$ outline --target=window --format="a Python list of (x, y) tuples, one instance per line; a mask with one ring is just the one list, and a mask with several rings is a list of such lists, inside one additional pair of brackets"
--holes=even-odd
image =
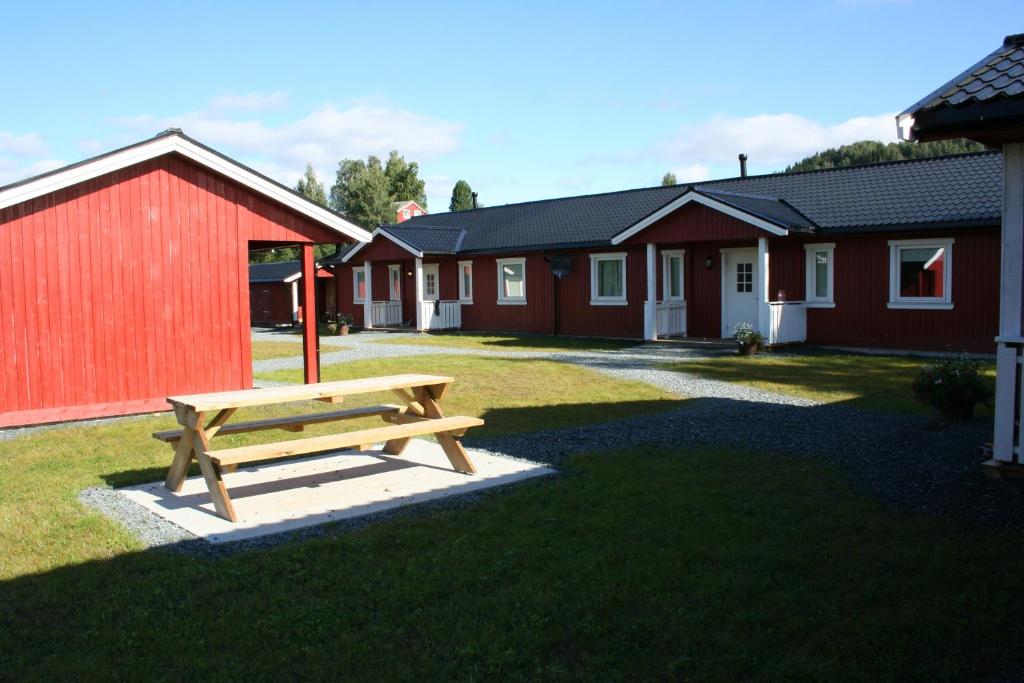
[(737, 262), (736, 292), (741, 293), (751, 293), (753, 290), (753, 264), (749, 262)]
[(626, 268), (626, 253), (614, 253), (610, 254), (590, 254), (591, 270), (591, 305), (626, 305), (626, 284), (625, 280)]
[(498, 304), (526, 304), (525, 268), (526, 262), (525, 258), (514, 258), (510, 259), (497, 259), (498, 299)]
[(392, 301), (397, 301), (401, 300), (401, 266), (398, 264), (392, 264), (388, 266), (389, 272), (389, 299)]
[(403, 213), (403, 218), (405, 219), (409, 219), (411, 214), (409, 209), (404, 209), (402, 213)]
[(363, 303), (366, 298), (366, 287), (365, 270), (361, 267), (353, 267), (353, 303)]
[(436, 263), (428, 266), (423, 266), (423, 299), (433, 301), (438, 299), (438, 287), (439, 269)]
[(952, 249), (954, 240), (950, 238), (927, 240), (894, 240), (889, 242), (890, 252), (890, 287), (889, 308), (951, 309), (953, 305), (951, 296), (952, 282)]
[(684, 250), (667, 250), (662, 252), (663, 266), (663, 284), (662, 299), (668, 301), (685, 301), (684, 290), (684, 267), (683, 262)]
[(459, 300), (464, 303), (472, 303), (473, 297), (472, 261), (458, 261), (459, 273)]
[(805, 300), (808, 307), (817, 307), (821, 308), (834, 307), (834, 276), (833, 261), (834, 243), (804, 244), (806, 269), (805, 286)]
[(422, 215), (422, 211), (418, 209), (417, 209), (413, 211), (413, 215), (415, 216), (419, 216)]

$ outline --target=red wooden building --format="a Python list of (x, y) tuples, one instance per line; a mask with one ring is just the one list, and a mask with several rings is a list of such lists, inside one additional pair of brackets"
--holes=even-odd
[[(347, 243), (369, 239), (365, 231), (289, 189), (172, 129), (148, 140), (61, 169), (0, 188), (0, 422), (0, 427), (167, 409), (167, 395), (252, 387), (247, 266), (249, 249), (302, 245), (302, 272), (312, 274), (314, 243)], [(316, 327), (312, 324), (304, 337), (308, 379), (316, 376)], [(304, 296), (313, 301), (312, 277), (304, 278)]]
[(751, 323), (773, 344), (795, 343), (874, 348), (992, 351), (997, 328), (1002, 159), (994, 152), (786, 174), (776, 174), (533, 202), (419, 217), (375, 230), (371, 243), (356, 245), (335, 261), (338, 309), (354, 314), (357, 324), (638, 338), (679, 337), (720, 338), (730, 336), (739, 323)]
[[(249, 265), (249, 276), (251, 325), (270, 327), (293, 325), (303, 322), (305, 314), (301, 294), (302, 271), (300, 261), (284, 261)], [(336, 287), (333, 280), (333, 273), (317, 264), (316, 295), (317, 321), (336, 312), (335, 301)]]
[(421, 216), (427, 213), (416, 201), (410, 200), (392, 203), (395, 211), (395, 224), (400, 223), (411, 218)]

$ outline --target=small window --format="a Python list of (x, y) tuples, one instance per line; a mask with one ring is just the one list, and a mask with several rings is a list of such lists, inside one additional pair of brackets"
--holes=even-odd
[(397, 264), (388, 265), (389, 271), (389, 299), (392, 301), (397, 301), (401, 300), (401, 266)]
[(591, 254), (591, 305), (626, 305), (626, 253), (615, 253), (613, 254)]
[(353, 270), (353, 303), (363, 303), (366, 298), (366, 288), (365, 269), (356, 266)]
[(418, 209), (416, 210), (414, 210), (413, 213), (414, 216), (418, 216), (422, 215), (422, 211)]
[(526, 261), (523, 257), (513, 259), (497, 259), (498, 292), (498, 303), (505, 304), (526, 304), (525, 269)]
[(459, 298), (462, 303), (472, 303), (473, 297), (472, 261), (458, 261), (459, 271)]
[(952, 309), (951, 289), (952, 285), (952, 251), (954, 239), (939, 240), (912, 240), (890, 241), (890, 293), (889, 308), (931, 308)]
[(753, 264), (748, 262), (739, 262), (737, 266), (736, 291), (739, 293), (751, 293), (753, 290)]
[(403, 212), (403, 218), (405, 219), (409, 219), (411, 214), (409, 209), (404, 209)]
[(437, 293), (438, 287), (437, 278), (438, 280), (438, 274), (436, 270), (428, 270), (424, 269), (424, 277), (423, 292), (425, 300), (436, 300), (438, 297)]
[(684, 290), (684, 272), (683, 257), (685, 252), (681, 250), (668, 250), (662, 252), (663, 264), (663, 289), (662, 296), (664, 300), (673, 301), (685, 301)]
[(815, 307), (834, 307), (834, 268), (833, 263), (834, 243), (824, 243), (822, 244), (808, 244), (804, 246), (806, 257), (805, 300), (808, 306)]

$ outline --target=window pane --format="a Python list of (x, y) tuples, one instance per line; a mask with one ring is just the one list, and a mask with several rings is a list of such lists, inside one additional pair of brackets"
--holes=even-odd
[(736, 291), (739, 293), (747, 293), (752, 292), (753, 279), (752, 274), (752, 263), (737, 263), (737, 280)]
[(361, 299), (365, 299), (366, 292), (365, 271), (356, 271), (357, 293), (357, 298)]
[(523, 264), (506, 264), (502, 266), (502, 271), (504, 298), (523, 298)]
[(597, 260), (598, 274), (598, 297), (607, 297), (622, 298), (624, 286), (623, 279), (623, 263), (620, 259), (610, 260)]
[(901, 248), (899, 252), (900, 284), (900, 297), (944, 297), (945, 248), (941, 247), (926, 247), (924, 248)]
[(815, 287), (814, 298), (825, 299), (829, 298), (828, 283), (828, 252), (820, 251), (815, 253)]
[(468, 265), (463, 267), (463, 296), (468, 299), (472, 297), (472, 267)]
[(436, 276), (434, 272), (424, 273), (424, 296), (430, 298), (436, 297)]
[(670, 285), (669, 298), (681, 298), (682, 294), (682, 257), (674, 256), (669, 258), (669, 267)]

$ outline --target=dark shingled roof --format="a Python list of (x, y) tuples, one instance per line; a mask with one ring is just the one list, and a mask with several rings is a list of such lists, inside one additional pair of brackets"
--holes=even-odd
[(287, 278), (300, 272), (300, 266), (299, 261), (284, 261), (271, 263), (253, 264), (249, 264), (249, 283), (282, 282)]
[(443, 254), (517, 251), (610, 245), (612, 238), (691, 190), (796, 233), (831, 234), (998, 224), (1002, 211), (1002, 161), (999, 152), (977, 153), (800, 172), (743, 177), (686, 185), (658, 187), (523, 203), (416, 217), (395, 226), (381, 226), (382, 230), (423, 253)]
[(1000, 96), (1012, 97), (1024, 95), (1024, 33), (1006, 37), (1003, 44), (989, 55), (924, 98), (903, 113), (919, 112), (945, 106), (954, 106), (972, 102), (982, 102)]

